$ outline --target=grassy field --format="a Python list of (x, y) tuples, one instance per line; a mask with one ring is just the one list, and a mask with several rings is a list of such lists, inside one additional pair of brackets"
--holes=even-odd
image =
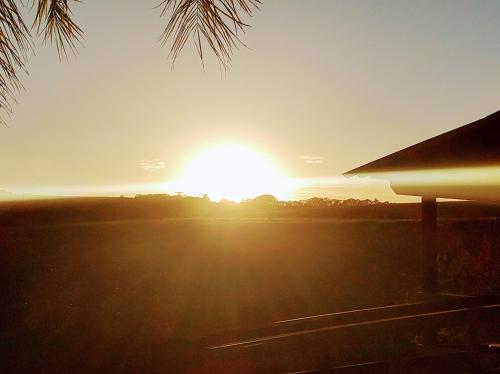
[[(54, 372), (143, 372), (163, 367), (169, 359), (163, 348), (171, 339), (192, 340), (219, 330), (311, 314), (406, 301), (415, 297), (420, 285), (420, 227), (417, 221), (248, 220), (155, 220), (5, 227), (0, 230), (1, 321), (3, 325), (0, 347), (5, 369), (29, 370), (34, 368)], [(496, 220), (447, 221), (439, 225), (442, 239), (440, 263), (442, 284), (448, 291), (499, 291), (498, 276), (500, 229)]]

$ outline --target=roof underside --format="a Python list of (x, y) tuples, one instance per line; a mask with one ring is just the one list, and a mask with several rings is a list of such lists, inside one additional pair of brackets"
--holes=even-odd
[[(389, 180), (394, 191), (399, 194), (419, 196), (428, 196), (475, 200), (500, 201), (500, 110), (484, 118), (409, 147), (349, 171), (343, 175), (350, 176), (356, 175), (376, 177)], [(481, 173), (470, 173), (470, 170), (481, 169)], [(463, 170), (469, 170), (464, 174)], [(428, 175), (432, 172), (432, 178)]]

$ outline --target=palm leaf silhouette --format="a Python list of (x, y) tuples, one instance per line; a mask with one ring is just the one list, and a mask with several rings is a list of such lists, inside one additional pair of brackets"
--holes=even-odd
[(174, 63), (191, 35), (201, 60), (204, 60), (202, 40), (203, 38), (225, 69), (230, 64), (232, 51), (240, 45), (244, 45), (239, 38), (238, 33), (243, 31), (248, 25), (243, 22), (240, 15), (241, 11), (251, 17), (253, 9), (257, 9), (261, 2), (260, 0), (162, 0), (163, 10), (162, 15), (171, 12), (171, 17), (161, 37), (163, 44), (167, 43), (169, 39), (173, 39), (170, 55)]
[[(67, 58), (68, 51), (75, 53), (83, 38), (83, 31), (73, 19), (71, 9), (72, 4), (82, 2), (79, 0), (0, 0), (0, 107), (4, 112), (11, 113), (12, 109), (11, 103), (15, 101), (15, 94), (23, 87), (19, 77), (20, 72), (28, 73), (26, 67), (28, 53), (32, 48), (32, 38), (31, 31), (36, 30), (36, 33), (42, 35), (44, 41), (55, 45), (60, 58)], [(262, 0), (162, 0), (159, 5), (162, 9), (161, 16), (170, 13), (170, 18), (161, 36), (161, 41), (164, 46), (171, 38), (172, 42), (169, 56), (174, 63), (189, 38), (193, 37), (198, 54), (203, 62), (204, 55), (202, 39), (204, 40), (225, 69), (230, 64), (232, 52), (240, 45), (244, 45), (239, 38), (239, 34), (248, 26), (242, 20), (240, 14), (252, 15), (253, 9), (257, 9)], [(29, 5), (37, 10), (32, 27), (28, 29), (18, 5)], [(0, 123), (6, 123), (0, 115)]]
[[(68, 0), (38, 0), (35, 19), (33, 27), (37, 29), (38, 33), (43, 33), (44, 37), (44, 41), (49, 41), (55, 44), (60, 57), (67, 57), (67, 51), (68, 47), (72, 52), (76, 51), (76, 44), (81, 41), (83, 34), (82, 30), (73, 20), (71, 16), (71, 10), (68, 4)], [(69, 0), (75, 2), (80, 2), (80, 0)], [(34, 5), (35, 0), (32, 1)]]

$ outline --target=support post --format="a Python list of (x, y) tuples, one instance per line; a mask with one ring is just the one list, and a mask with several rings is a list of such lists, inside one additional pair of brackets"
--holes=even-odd
[(436, 241), (437, 227), (437, 203), (435, 197), (422, 197), (422, 209), (421, 213), (422, 227), (422, 238), (423, 280), (423, 289), (424, 297), (429, 298), (433, 296), (437, 293), (437, 245)]

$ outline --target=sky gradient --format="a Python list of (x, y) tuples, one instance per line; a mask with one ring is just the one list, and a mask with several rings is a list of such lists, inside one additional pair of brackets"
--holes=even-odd
[(325, 196), (333, 198), (359, 197), (395, 199), (388, 187), (381, 182), (369, 187), (337, 177), (343, 172), (382, 156), (500, 110), (500, 1), (398, 1), (267, 0), (250, 21), (252, 28), (242, 37), (250, 48), (236, 51), (231, 70), (222, 75), (215, 60), (208, 57), (203, 70), (192, 45), (188, 45), (172, 70), (167, 48), (160, 47), (158, 39), (166, 20), (162, 19), (154, 1), (121, 0), (118, 5), (114, 2), (89, 1), (74, 7), (75, 18), (85, 32), (84, 46), (69, 63), (59, 62), (55, 48), (38, 46), (29, 63), (30, 75), (22, 80), (26, 90), (20, 94), (8, 128), (0, 128), (0, 189), (21, 193), (50, 194), (113, 194), (158, 191), (159, 186), (174, 179), (197, 153), (213, 145), (227, 142), (247, 145), (264, 153), (290, 177), (309, 180), (311, 185), (292, 197)]

